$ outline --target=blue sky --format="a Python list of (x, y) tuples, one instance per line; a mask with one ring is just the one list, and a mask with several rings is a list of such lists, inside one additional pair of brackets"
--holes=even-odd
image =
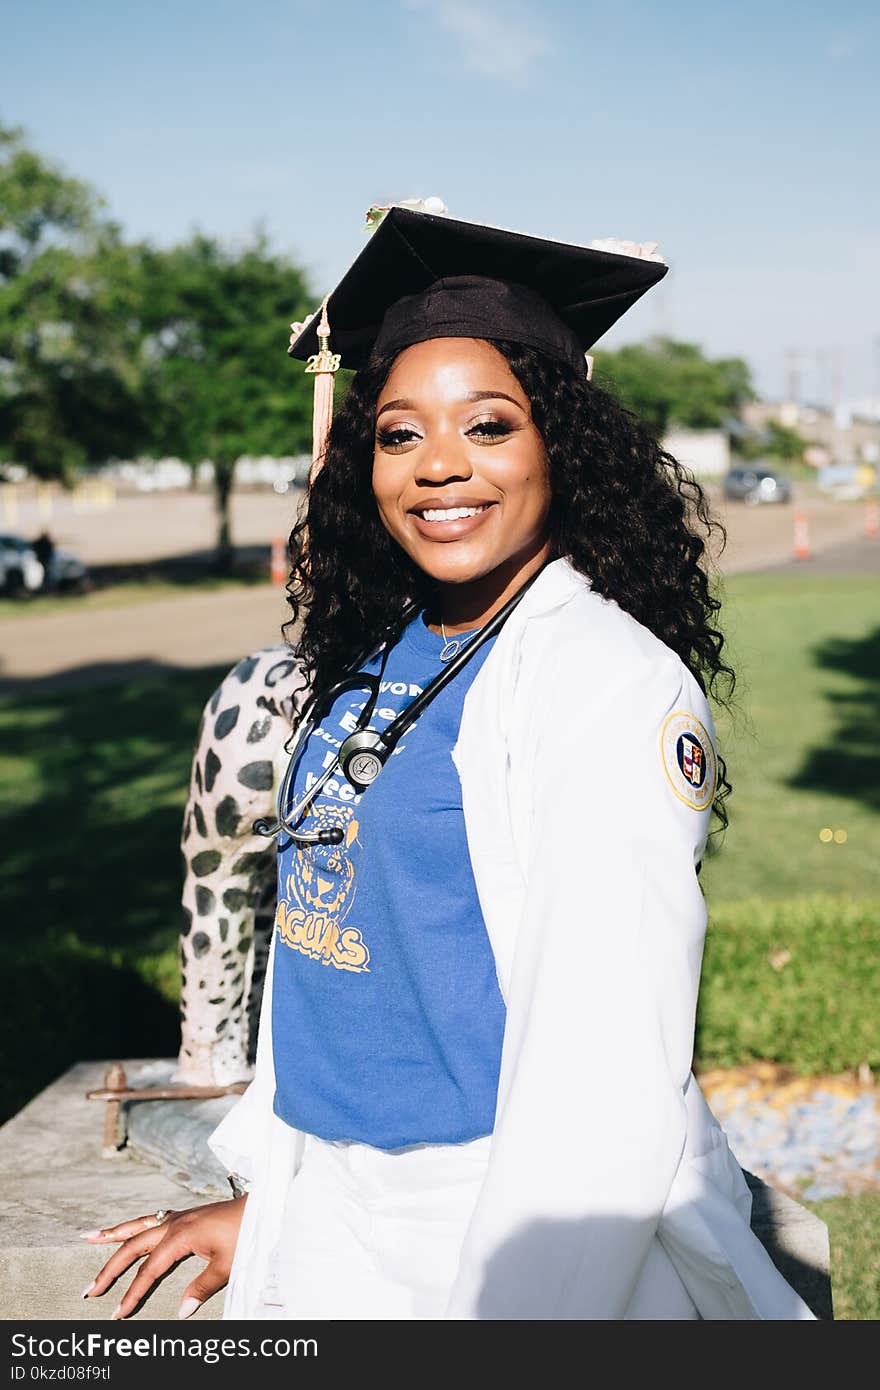
[(363, 212), (371, 202), (438, 194), (454, 214), (574, 242), (609, 236), (658, 241), (672, 272), (604, 341), (610, 345), (660, 331), (701, 343), (712, 355), (744, 354), (767, 394), (783, 392), (785, 350), (801, 351), (804, 395), (828, 400), (835, 363), (847, 398), (880, 386), (880, 180), (877, 176), (879, 10), (864, 0), (717, 3), (569, 0), (247, 0), (30, 0), (5, 9), (0, 120), (24, 126), (41, 152), (97, 186), (128, 234), (166, 244), (198, 228), (228, 240), (245, 240), (256, 223), (310, 270), (316, 290), (329, 289), (362, 245)]

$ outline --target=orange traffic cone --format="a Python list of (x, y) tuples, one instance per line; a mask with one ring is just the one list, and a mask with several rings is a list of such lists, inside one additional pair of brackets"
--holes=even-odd
[(810, 547), (808, 522), (806, 514), (799, 510), (794, 517), (794, 557), (798, 560), (806, 560), (810, 558)]
[(282, 537), (277, 537), (272, 540), (270, 574), (272, 585), (282, 585), (286, 583), (288, 576), (288, 567), (286, 543)]
[(874, 539), (880, 536), (880, 510), (878, 510), (878, 504), (876, 498), (868, 498), (866, 503), (865, 522), (865, 536), (870, 539)]

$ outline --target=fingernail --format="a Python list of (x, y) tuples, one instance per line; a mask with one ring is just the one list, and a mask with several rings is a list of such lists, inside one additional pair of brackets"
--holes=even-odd
[(178, 1316), (179, 1319), (185, 1319), (191, 1316), (201, 1305), (201, 1301), (193, 1297), (189, 1297), (184, 1300), (179, 1307)]
[(116, 1320), (120, 1318), (121, 1314), (122, 1304), (120, 1303), (114, 1310), (111, 1316), (111, 1320)]
[(101, 1236), (103, 1232), (99, 1229), (78, 1232), (79, 1238), (85, 1240), (92, 1240)]
[(94, 1289), (96, 1285), (96, 1280), (93, 1280), (90, 1284), (86, 1286), (82, 1292), (81, 1297), (84, 1299), (88, 1298), (90, 1294)]

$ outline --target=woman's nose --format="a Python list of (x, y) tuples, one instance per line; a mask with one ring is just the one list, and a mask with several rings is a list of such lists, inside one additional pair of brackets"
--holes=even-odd
[(419, 450), (414, 473), (416, 481), (422, 481), (435, 485), (451, 480), (467, 479), (473, 475), (473, 469), (466, 451), (459, 442), (451, 439), (444, 439)]

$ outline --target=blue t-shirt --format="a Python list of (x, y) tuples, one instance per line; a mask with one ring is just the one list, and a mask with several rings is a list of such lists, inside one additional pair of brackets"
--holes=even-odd
[[(341, 824), (346, 834), (340, 846), (298, 846), (281, 838), (272, 1023), (276, 1083), (275, 1112), (289, 1125), (322, 1138), (352, 1140), (387, 1149), (419, 1143), (461, 1143), (493, 1132), (505, 1011), (496, 976), (494, 957), (478, 902), (465, 833), (460, 782), (450, 753), (457, 739), (465, 695), (494, 641), (483, 646), (430, 704), (398, 744), (376, 781), (359, 795), (339, 772), (325, 785), (299, 826), (304, 832)], [(390, 653), (371, 726), (383, 730), (441, 670), (442, 638), (429, 630), (421, 614), (408, 625)], [(297, 802), (354, 727), (367, 691), (342, 694), (308, 740), (295, 771), (294, 796)], [(375, 674), (381, 662), (377, 656), (362, 668)]]

